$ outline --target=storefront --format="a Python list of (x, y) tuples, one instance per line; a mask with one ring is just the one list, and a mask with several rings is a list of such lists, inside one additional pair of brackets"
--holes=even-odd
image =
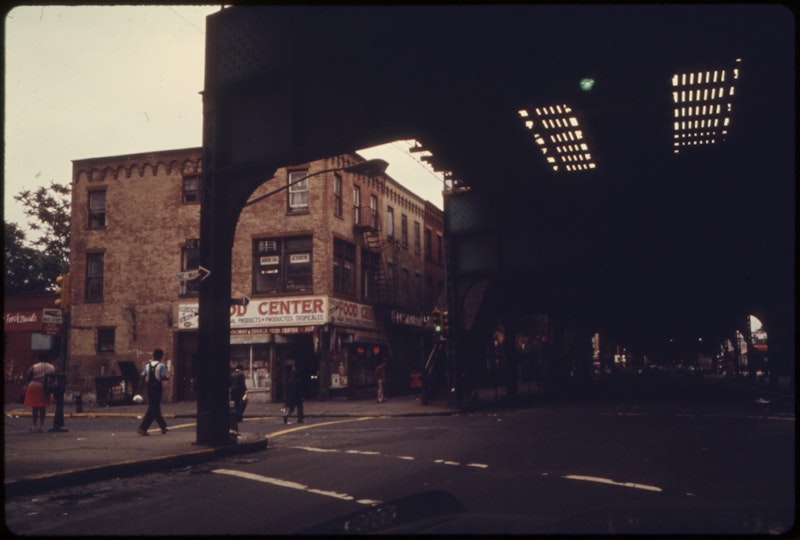
[[(231, 349), (230, 368), (242, 365), (246, 378), (249, 398), (254, 402), (280, 402), (284, 400), (284, 388), (289, 366), (294, 365), (306, 382), (305, 398), (341, 398), (360, 399), (374, 396), (376, 385), (374, 369), (382, 358), (388, 360), (391, 355), (388, 339), (371, 306), (324, 296), (304, 296), (253, 300), (246, 306), (231, 306)], [(191, 358), (196, 358), (197, 341), (189, 336), (196, 336), (198, 328), (198, 303), (179, 304), (176, 352), (177, 359), (186, 358), (187, 362), (178, 362), (178, 399), (190, 399), (195, 385)]]
[(61, 310), (45, 306), (52, 306), (55, 296), (51, 293), (18, 293), (7, 295), (4, 300), (4, 326), (3, 347), (4, 369), (4, 393), (6, 401), (19, 401), (24, 391), (25, 375), (30, 366), (37, 361), (41, 353), (45, 352), (51, 354), (51, 360), (60, 372), (64, 369), (63, 358), (57, 360), (61, 352), (62, 317)]
[[(284, 398), (284, 384), (288, 365), (295, 365), (306, 381), (306, 397), (314, 397), (318, 390), (319, 362), (317, 358), (319, 328), (327, 321), (328, 305), (328, 296), (304, 296), (300, 297), (274, 298), (252, 301), (246, 306), (231, 306), (231, 356), (229, 360), (231, 369), (241, 363), (245, 373), (249, 398), (254, 402), (281, 402)], [(178, 335), (196, 334), (198, 329), (198, 303), (188, 303), (179, 304)], [(196, 340), (178, 336), (176, 357), (192, 358), (196, 356)], [(184, 386), (194, 385), (193, 376), (184, 372), (190, 370), (190, 365), (183, 366), (179, 361), (178, 368), (185, 371), (176, 375)], [(179, 390), (179, 400), (186, 394)]]
[(320, 386), (322, 395), (332, 398), (365, 399), (375, 397), (377, 385), (375, 378), (375, 369), (382, 360), (390, 361), (391, 351), (386, 333), (376, 317), (372, 306), (344, 300), (331, 298), (330, 303), (329, 325), (324, 328), (323, 353), (327, 345), (327, 355), (322, 354), (323, 362), (329, 361), (328, 367), (322, 366)]

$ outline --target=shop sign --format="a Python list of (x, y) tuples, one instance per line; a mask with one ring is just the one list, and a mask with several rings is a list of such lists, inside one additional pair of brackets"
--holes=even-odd
[(4, 313), (4, 332), (40, 332), (42, 327), (41, 311), (26, 311), (24, 312), (12, 312)]
[(333, 298), (330, 298), (330, 320), (338, 325), (342, 325), (363, 328), (378, 328), (378, 323), (375, 316), (373, 307), (368, 305), (356, 303)]
[(423, 328), (425, 327), (425, 322), (422, 315), (412, 314), (402, 312), (392, 309), (391, 314), (392, 323), (394, 324), (411, 326)]
[[(254, 328), (276, 328), (314, 326), (324, 324), (327, 320), (326, 315), (328, 311), (328, 296), (302, 296), (300, 297), (274, 298), (259, 300), (252, 299), (247, 305), (231, 305), (230, 310), (230, 318), (231, 329)], [(197, 329), (199, 308), (197, 303), (179, 304), (179, 329)]]

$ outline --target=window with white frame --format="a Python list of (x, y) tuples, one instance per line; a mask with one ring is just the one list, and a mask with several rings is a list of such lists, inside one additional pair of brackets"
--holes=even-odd
[(360, 186), (354, 184), (353, 189), (353, 197), (354, 219), (354, 224), (359, 225), (361, 224), (361, 193)]
[(308, 175), (307, 171), (293, 171), (288, 173), (288, 208), (290, 212), (306, 212), (308, 209), (308, 199), (309, 185), (307, 177)]
[(183, 178), (182, 193), (182, 199), (183, 203), (195, 203), (199, 202), (199, 195), (200, 177), (196, 175), (191, 176), (186, 176)]
[(387, 237), (393, 240), (394, 236), (394, 208), (391, 206), (387, 206), (386, 219), (386, 229)]

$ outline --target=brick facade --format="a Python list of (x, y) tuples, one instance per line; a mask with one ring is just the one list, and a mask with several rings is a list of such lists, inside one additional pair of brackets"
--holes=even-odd
[[(433, 239), (443, 234), (442, 212), (385, 175), (373, 178), (337, 170), (363, 160), (355, 153), (280, 169), (252, 194), (252, 198), (287, 184), (290, 173), (308, 174), (306, 193), (286, 189), (242, 209), (233, 246), (232, 297), (249, 296), (251, 304), (232, 308), (232, 363), (244, 363), (253, 392), (273, 401), (281, 398), (281, 379), (286, 363), (301, 362), (313, 387), (324, 377), (327, 396), (329, 374), (322, 367), (359, 364), (359, 374), (335, 374), (332, 379), (339, 387), (348, 375), (366, 385), (366, 362), (355, 361), (363, 349), (358, 340), (384, 345), (383, 354), (393, 354), (397, 392), (402, 390), (410, 365), (423, 355), (421, 350), (409, 352), (408, 340), (421, 347), (419, 339), (394, 339), (407, 331), (424, 337), (426, 330), (418, 323), (444, 288), (444, 264), (435, 258), (426, 260), (425, 228), (434, 230)], [(68, 344), (69, 390), (92, 396), (99, 387), (98, 377), (121, 377), (120, 361), (133, 363), (138, 371), (155, 348), (163, 348), (173, 377), (165, 389), (165, 402), (194, 398), (192, 364), (196, 350), (196, 287), (176, 280), (177, 273), (197, 267), (193, 254), (199, 238), (201, 149), (193, 148), (74, 161), (73, 166), (71, 251), (72, 310)], [(354, 186), (359, 189), (362, 206), (359, 220), (368, 215), (372, 196), (379, 227), (371, 228), (381, 263), (392, 269), (387, 282), (390, 299), (379, 306), (374, 294), (375, 284), (363, 285), (364, 261), (371, 249), (363, 228), (355, 225)], [(303, 318), (297, 313), (267, 318), (290, 305), (296, 310), (304, 306), (323, 306), (326, 312)], [(389, 322), (395, 313), (412, 314), (413, 322), (395, 330)], [(135, 389), (119, 384), (105, 398), (130, 396)], [(387, 238), (387, 207), (394, 208), (394, 239)], [(337, 176), (341, 185), (341, 197), (333, 195)], [(355, 319), (341, 315), (355, 310), (360, 312)], [(407, 222), (407, 237), (401, 237), (403, 219)], [(355, 384), (344, 385), (351, 398)], [(343, 258), (337, 249), (353, 253)], [(285, 251), (260, 251), (275, 248)]]

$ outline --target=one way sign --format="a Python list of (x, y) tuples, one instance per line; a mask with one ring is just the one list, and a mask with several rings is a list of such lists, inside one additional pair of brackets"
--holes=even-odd
[(201, 266), (200, 265), (197, 269), (193, 269), (180, 272), (175, 275), (175, 279), (181, 281), (192, 281), (196, 280), (201, 281), (205, 279), (209, 276), (211, 272), (207, 269)]

